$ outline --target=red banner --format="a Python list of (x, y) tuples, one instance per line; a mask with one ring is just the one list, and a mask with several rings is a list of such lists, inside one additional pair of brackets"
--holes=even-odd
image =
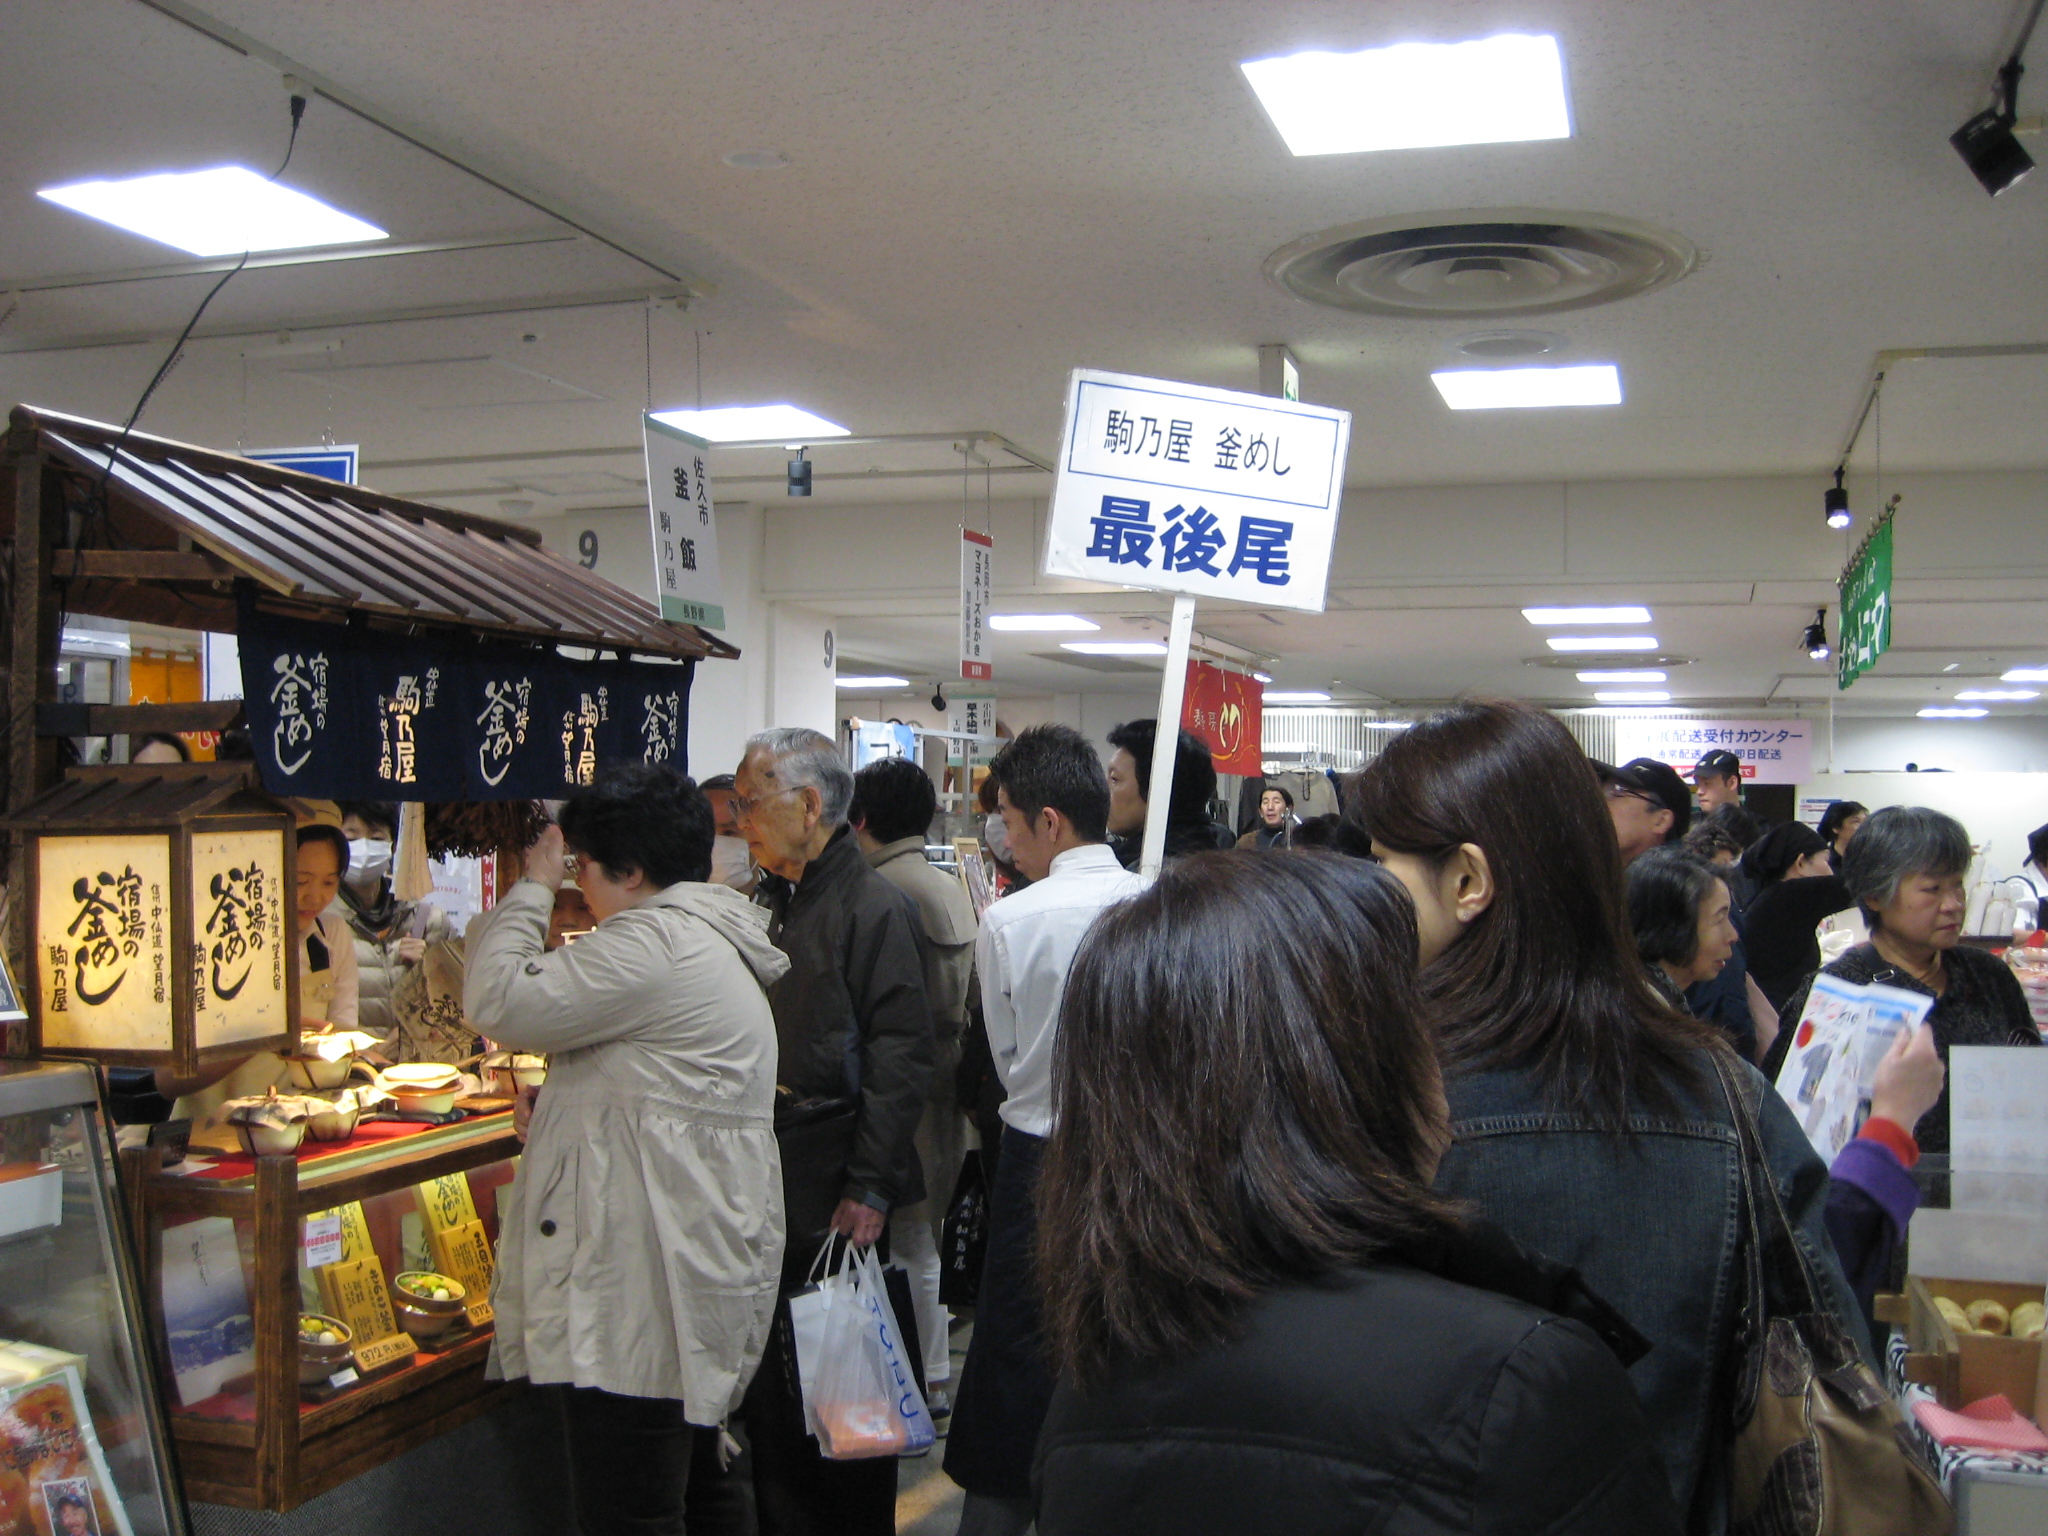
[(1205, 662), (1189, 661), (1182, 724), (1210, 746), (1217, 772), (1254, 778), (1262, 774), (1262, 685), (1248, 675), (1224, 670)]

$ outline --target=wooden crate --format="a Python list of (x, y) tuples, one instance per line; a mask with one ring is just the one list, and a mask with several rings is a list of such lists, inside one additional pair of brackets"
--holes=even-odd
[(1936, 1308), (1935, 1297), (1946, 1297), (1962, 1308), (1977, 1300), (1995, 1300), (2010, 1311), (2025, 1302), (2043, 1302), (2043, 1286), (1909, 1275), (1902, 1311), (1908, 1339), (1907, 1378), (1932, 1388), (1942, 1406), (1955, 1409), (1993, 1394), (2004, 1394), (2019, 1412), (2036, 1417), (2037, 1406), (2048, 1410), (2048, 1384), (2042, 1381), (2044, 1351), (2040, 1341), (1957, 1332)]

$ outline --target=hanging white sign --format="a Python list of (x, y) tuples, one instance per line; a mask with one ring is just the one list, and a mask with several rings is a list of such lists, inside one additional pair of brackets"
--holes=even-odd
[(1615, 720), (1616, 762), (1648, 757), (1667, 764), (1688, 778), (1695, 763), (1711, 751), (1725, 750), (1739, 758), (1743, 783), (1798, 784), (1811, 777), (1812, 723), (1797, 719), (1754, 720), (1643, 718), (1620, 717)]
[(1045, 562), (1045, 572), (1106, 583), (1312, 611), (1322, 611), (1348, 447), (1349, 412), (1196, 385), (1076, 369), (1070, 379)]
[(709, 443), (647, 414), (642, 419), (654, 559), (655, 597), (663, 619), (719, 629), (725, 626), (711, 482), (706, 465)]
[(992, 559), (992, 537), (963, 528), (961, 550), (961, 608), (960, 678), (985, 682), (993, 677), (992, 652), (988, 638), (987, 617), (993, 590)]

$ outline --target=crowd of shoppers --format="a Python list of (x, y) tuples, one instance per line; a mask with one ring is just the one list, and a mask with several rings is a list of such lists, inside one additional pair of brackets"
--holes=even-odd
[[(851, 774), (832, 739), (804, 729), (761, 733), (730, 780), (704, 791), (666, 768), (632, 769), (570, 800), (471, 949), (468, 1014), (495, 1041), (555, 1056), (503, 1214), (494, 1373), (544, 1384), (559, 1403), (583, 1531), (879, 1533), (895, 1529), (896, 1459), (827, 1460), (808, 1430), (789, 1306), (824, 1243), (879, 1244), (910, 1281), (906, 1315), (963, 1503), (960, 1533), (1324, 1530), (1720, 1533), (1730, 1528), (1735, 1421), (1724, 1390), (1748, 1349), (1745, 1124), (1833, 1324), (1876, 1345), (1870, 1310), (1918, 1198), (1914, 1161), (1947, 1145), (1945, 1058), (1953, 1043), (2040, 1044), (2016, 981), (1992, 958), (1958, 946), (1968, 839), (1949, 817), (1909, 808), (1844, 813), (1827, 832), (1746, 826), (1737, 764), (1702, 759), (1692, 789), (1665, 763), (1592, 764), (1553, 715), (1514, 703), (1465, 703), (1415, 724), (1348, 783), (1341, 816), (1302, 821), (1271, 782), (1241, 840), (1212, 818), (1217, 776), (1206, 747), (1181, 733), (1159, 876), (1133, 873), (1146, 821), (1154, 722), (1118, 726), (1105, 749), (1059, 724), (1017, 734), (976, 787), (998, 895), (978, 916), (962, 882), (926, 859), (938, 797), (917, 764), (888, 759)], [(1744, 966), (1741, 883), (1760, 969), (1794, 1025), (1819, 958), (1812, 927), (1836, 893), (1862, 909), (1872, 936), (1827, 971), (1927, 991), (1933, 1010), (1879, 1065), (1869, 1121), (1827, 1169), (1769, 1082), (1789, 1034)], [(952, 1319), (938, 1302), (938, 1221), (980, 1108), (993, 1186), (965, 1369), (950, 1381)], [(570, 855), (595, 928), (551, 949), (548, 919)], [(744, 839), (746, 859), (714, 860), (718, 838)]]

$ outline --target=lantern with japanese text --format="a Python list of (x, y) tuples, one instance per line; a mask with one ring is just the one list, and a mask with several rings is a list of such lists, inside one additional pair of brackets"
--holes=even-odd
[(26, 840), (30, 951), (25, 987), (30, 1018), (29, 1051), (87, 1055), (115, 1064), (166, 1066), (187, 1077), (207, 1062), (296, 1046), (300, 987), (295, 960), (296, 818), (288, 805), (259, 788), (253, 764), (197, 763), (78, 769), (6, 823)]

